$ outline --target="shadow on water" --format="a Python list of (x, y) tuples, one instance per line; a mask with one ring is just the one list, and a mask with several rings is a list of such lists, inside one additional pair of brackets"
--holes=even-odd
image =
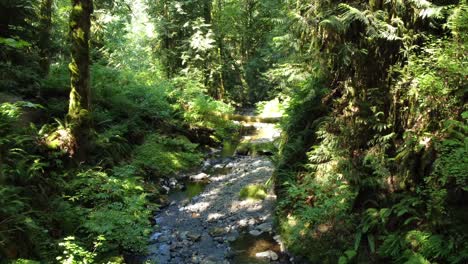
[(169, 200), (172, 201), (180, 201), (188, 199), (189, 200), (196, 196), (204, 191), (205, 187), (210, 183), (207, 181), (195, 182), (186, 180), (188, 181), (183, 182), (184, 186), (185, 186), (183, 190), (174, 192), (169, 195)]
[(220, 153), (221, 158), (227, 158), (232, 157), (235, 155), (237, 147), (238, 147), (242, 139), (242, 137), (247, 136), (255, 135), (257, 133), (257, 129), (253, 125), (249, 124), (245, 124), (240, 127), (239, 133), (234, 136), (230, 138), (223, 141), (223, 145), (222, 149), (221, 154)]

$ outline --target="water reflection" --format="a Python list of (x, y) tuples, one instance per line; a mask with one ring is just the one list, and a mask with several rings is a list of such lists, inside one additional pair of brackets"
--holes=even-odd
[(259, 264), (270, 263), (270, 261), (266, 259), (257, 258), (255, 254), (266, 251), (271, 250), (275, 252), (279, 255), (281, 254), (280, 246), (273, 238), (270, 234), (264, 233), (258, 236), (253, 236), (247, 233), (240, 235), (238, 239), (231, 243), (231, 247), (233, 251), (233, 257), (231, 263), (238, 264), (246, 264), (244, 263)]
[(168, 198), (172, 201), (180, 201), (188, 199), (189, 200), (201, 193), (202, 193), (204, 189), (208, 183), (208, 181), (202, 182), (197, 182), (187, 181), (183, 183), (185, 187), (183, 191), (177, 191), (172, 193)]

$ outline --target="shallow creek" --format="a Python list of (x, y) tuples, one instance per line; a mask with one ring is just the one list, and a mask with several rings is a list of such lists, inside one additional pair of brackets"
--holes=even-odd
[(248, 141), (252, 144), (271, 142), (280, 135), (274, 124), (254, 123), (244, 124), (244, 130), (243, 137), (224, 142), (222, 149), (216, 150), (213, 155), (205, 161), (202, 169), (197, 172), (175, 180), (174, 186), (183, 186), (179, 190), (171, 192), (169, 196), (170, 204), (159, 211), (155, 217), (156, 224), (155, 231), (150, 238), (151, 244), (149, 248), (150, 254), (146, 260), (158, 263), (289, 263), (288, 257), (282, 250), (280, 238), (274, 234), (273, 223), (273, 214), (276, 197), (270, 189), (264, 200), (244, 200), (239, 197), (240, 189), (253, 184), (264, 184), (271, 178), (274, 168), (267, 156), (236, 155), (236, 150), (240, 142)]

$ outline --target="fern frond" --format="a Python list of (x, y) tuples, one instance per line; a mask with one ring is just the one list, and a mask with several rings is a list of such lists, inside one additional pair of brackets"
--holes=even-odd
[(345, 26), (343, 22), (338, 17), (334, 16), (331, 16), (326, 19), (322, 20), (319, 24), (320, 26), (323, 30), (332, 31), (339, 33), (344, 32), (345, 30)]

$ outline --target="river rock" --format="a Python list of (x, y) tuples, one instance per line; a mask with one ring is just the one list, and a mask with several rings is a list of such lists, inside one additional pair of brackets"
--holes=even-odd
[(190, 180), (195, 181), (202, 181), (208, 179), (209, 175), (205, 173), (198, 173), (200, 174), (193, 175), (189, 177)]
[(188, 233), (187, 236), (188, 239), (195, 242), (199, 241), (201, 239), (201, 235), (196, 233)]
[(196, 264), (200, 263), (201, 260), (199, 256), (193, 255), (192, 255), (191, 259), (191, 263)]
[(169, 194), (170, 188), (164, 185), (160, 187), (165, 191), (166, 195), (168, 192)]
[(270, 223), (264, 223), (259, 225), (255, 228), (258, 229), (259, 231), (266, 232), (271, 232), (272, 230), (272, 224)]
[(213, 166), (213, 169), (218, 170), (223, 169), (225, 165), (223, 164), (217, 164)]
[(170, 254), (170, 246), (167, 244), (163, 244), (159, 246), (158, 254), (159, 253), (161, 255), (165, 256), (169, 256)]
[(215, 227), (211, 229), (210, 228), (209, 234), (213, 237), (218, 237), (224, 235), (226, 232), (224, 228), (219, 227)]
[(169, 238), (167, 236), (163, 235), (159, 237), (157, 241), (160, 243), (164, 243), (168, 242)]
[(175, 178), (170, 178), (169, 181), (169, 185), (171, 188), (175, 188), (178, 182), (177, 181)]
[(213, 240), (217, 241), (219, 243), (223, 243), (225, 238), (220, 236), (216, 237), (214, 237)]
[(278, 256), (274, 251), (270, 250), (267, 251), (256, 253), (255, 257), (256, 256), (258, 258), (266, 258), (274, 261), (278, 260)]
[(253, 230), (249, 231), (249, 234), (253, 236), (258, 236), (262, 234), (264, 232), (257, 230)]
[(158, 239), (162, 234), (163, 233), (157, 232), (155, 233), (150, 237), (150, 241), (157, 241)]

